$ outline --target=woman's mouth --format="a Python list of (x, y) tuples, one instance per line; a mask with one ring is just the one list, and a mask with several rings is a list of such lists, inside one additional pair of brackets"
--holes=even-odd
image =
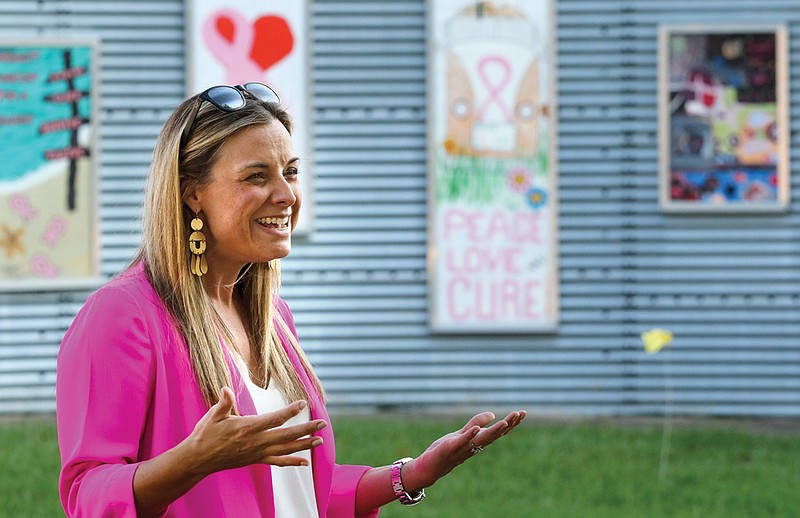
[(257, 223), (265, 227), (270, 228), (281, 229), (288, 228), (290, 220), (289, 215), (284, 217), (270, 217), (260, 218), (256, 219)]

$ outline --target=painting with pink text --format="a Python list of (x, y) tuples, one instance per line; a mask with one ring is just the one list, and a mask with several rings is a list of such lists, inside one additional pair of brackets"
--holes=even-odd
[(307, 6), (305, 0), (243, 0), (235, 2), (224, 0), (186, 0), (187, 24), (187, 95), (194, 95), (212, 86), (221, 84), (238, 85), (253, 81), (265, 83), (276, 91), (291, 114), (294, 124), (292, 140), (295, 154), (301, 158), (300, 177), (304, 203), (296, 232), (303, 233), (310, 230), (313, 219), (313, 205), (311, 181), (313, 174), (309, 136), (312, 132), (308, 111), (310, 94), (309, 61), (307, 51)]
[(461, 0), (429, 1), (431, 78), (429, 116), (430, 278), (431, 328), (436, 332), (469, 333), (481, 332), (504, 333), (552, 331), (557, 323), (558, 307), (556, 251), (555, 128), (555, 105), (553, 97), (552, 5), (546, 0), (476, 2)]
[(96, 163), (96, 104), (95, 80), (96, 46), (94, 41), (32, 39), (25, 41), (0, 41), (0, 155), (3, 159), (0, 175), (0, 285), (38, 283), (53, 287), (65, 281), (86, 280), (98, 276), (99, 262), (97, 230)]

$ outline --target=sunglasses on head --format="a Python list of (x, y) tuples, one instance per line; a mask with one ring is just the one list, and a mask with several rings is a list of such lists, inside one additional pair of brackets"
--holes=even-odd
[(226, 85), (219, 85), (211, 87), (199, 94), (198, 99), (191, 111), (187, 122), (182, 133), (180, 147), (184, 147), (188, 141), (197, 115), (203, 101), (208, 101), (218, 109), (227, 112), (235, 112), (245, 107), (246, 99), (243, 92), (246, 91), (262, 102), (280, 103), (280, 98), (274, 90), (265, 84), (258, 82), (249, 82), (244, 84), (232, 86)]

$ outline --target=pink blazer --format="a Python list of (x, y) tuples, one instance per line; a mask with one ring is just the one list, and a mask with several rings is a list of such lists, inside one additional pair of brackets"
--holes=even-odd
[[(62, 465), (59, 481), (60, 499), (69, 517), (136, 517), (132, 486), (133, 476), (140, 462), (154, 457), (173, 447), (188, 436), (207, 410), (188, 359), (185, 342), (148, 280), (141, 265), (137, 265), (110, 282), (91, 296), (76, 317), (64, 338), (58, 355), (56, 389), (58, 436)], [(163, 516), (169, 517), (274, 517), (270, 465), (252, 465), (211, 474), (171, 505)], [(313, 476), (319, 516), (329, 518), (353, 518), (355, 514), (355, 493), (360, 478), (369, 468), (364, 466), (336, 465), (332, 426), (323, 403), (291, 347), (283, 343), (310, 396), (312, 419), (324, 419), (329, 425), (318, 433), (324, 440), (323, 445), (311, 451)], [(255, 407), (237, 369), (228, 357), (237, 407), (242, 414), (255, 414)], [(293, 318), (285, 302), (276, 298), (276, 307), (296, 335)], [(377, 509), (368, 516), (379, 515)]]

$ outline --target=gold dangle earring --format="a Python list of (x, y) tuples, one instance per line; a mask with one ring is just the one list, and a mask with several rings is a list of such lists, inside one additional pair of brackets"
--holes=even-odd
[(193, 231), (189, 238), (189, 249), (192, 254), (190, 264), (191, 273), (199, 277), (207, 273), (208, 267), (204, 253), (206, 250), (206, 236), (200, 231), (203, 227), (203, 222), (196, 214), (190, 224)]

